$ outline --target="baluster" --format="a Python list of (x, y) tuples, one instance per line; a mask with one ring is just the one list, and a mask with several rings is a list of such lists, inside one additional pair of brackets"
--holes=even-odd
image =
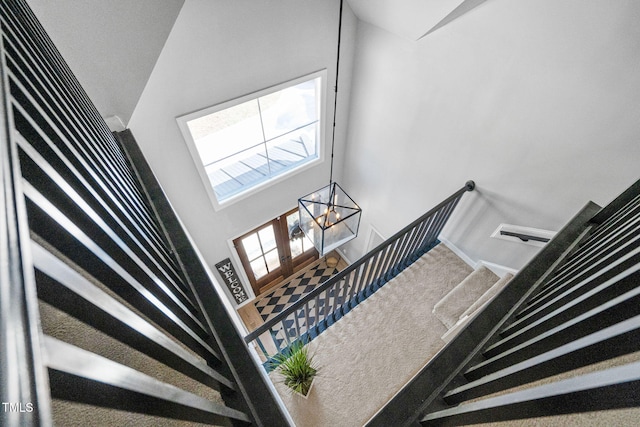
[(368, 259), (367, 264), (367, 272), (365, 282), (364, 295), (368, 296), (370, 295), (369, 291), (373, 278), (374, 271), (381, 253), (377, 252), (373, 257)]
[(319, 310), (320, 300), (319, 295), (320, 294), (316, 295), (314, 299), (315, 311), (315, 324), (318, 325), (319, 325), (321, 320), (320, 318), (320, 314)]
[(383, 250), (379, 252), (379, 257), (376, 263), (372, 282), (377, 283), (376, 286), (378, 289), (381, 284), (380, 284), (379, 280), (385, 270), (383, 270), (383, 266), (386, 262), (390, 248), (387, 245)]
[(392, 269), (391, 274), (395, 275), (398, 273), (397, 269), (398, 265), (401, 261), (402, 254), (406, 246), (406, 242), (407, 242), (409, 238), (408, 233), (404, 233), (404, 234), (396, 239), (395, 253), (391, 261), (390, 268)]
[(309, 302), (306, 302), (303, 308), (305, 316), (306, 327), (305, 331), (308, 332), (312, 326), (310, 322), (309, 311)]
[[(286, 319), (287, 318), (281, 319), (281, 323), (282, 329), (284, 336), (284, 340), (286, 343), (286, 347), (288, 347), (292, 344), (290, 339), (288, 330), (285, 323)], [(276, 342), (276, 347), (278, 351), (282, 351), (280, 347)]]
[(299, 318), (300, 310), (297, 310), (293, 312), (292, 313), (294, 319), (294, 323), (296, 335), (296, 339), (300, 337), (301, 336), (300, 329)]
[(339, 293), (339, 281), (330, 286), (333, 291), (333, 302), (332, 307), (333, 317), (334, 321), (337, 320), (335, 313), (339, 306), (339, 297), (338, 299)]
[(429, 225), (430, 225), (428, 221), (424, 221), (421, 226), (417, 239), (416, 238), (417, 244), (414, 250), (419, 252), (419, 255), (422, 255), (422, 251), (432, 240), (428, 239)]
[(265, 358), (269, 359), (270, 356), (269, 355), (260, 337), (259, 336), (256, 340), (256, 343), (261, 351)]
[(407, 231), (407, 238), (404, 243), (404, 247), (401, 253), (401, 255), (398, 261), (398, 265), (400, 270), (404, 269), (407, 265), (406, 262), (410, 254), (410, 250), (414, 243), (415, 234), (417, 230), (417, 226), (413, 226), (410, 230)]
[(382, 278), (385, 282), (391, 279), (391, 274), (390, 270), (393, 265), (392, 261), (396, 254), (396, 248), (399, 240), (395, 240), (390, 242), (388, 246), (389, 251), (382, 268)]
[(326, 320), (328, 317), (330, 313), (329, 296), (329, 288), (328, 288), (324, 291), (325, 295), (325, 301), (323, 318)]
[(414, 234), (412, 243), (406, 255), (411, 259), (408, 262), (409, 265), (412, 262), (415, 255), (422, 247), (422, 242), (428, 232), (429, 226), (429, 221), (423, 221), (416, 229)]
[[(339, 296), (338, 300), (341, 308), (344, 307), (344, 305), (346, 301), (347, 293), (347, 289), (346, 287), (344, 278), (343, 278), (339, 280), (338, 279), (337, 286), (339, 290)], [(343, 310), (340, 311), (344, 314)]]
[(357, 270), (357, 277), (358, 275), (356, 290), (355, 288), (354, 292), (357, 298), (363, 288), (364, 284), (366, 268), (368, 262), (363, 262), (359, 268)]

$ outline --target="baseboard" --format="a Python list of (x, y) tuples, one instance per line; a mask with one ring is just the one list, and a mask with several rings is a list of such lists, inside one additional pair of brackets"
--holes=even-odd
[(515, 276), (517, 274), (518, 270), (512, 268), (482, 260), (480, 260), (478, 264), (484, 265), (497, 275), (502, 278), (509, 273)]
[(445, 243), (448, 248), (458, 256), (467, 264), (475, 270), (476, 269), (483, 265), (490, 269), (494, 273), (501, 278), (505, 276), (508, 273), (515, 275), (518, 271), (518, 270), (505, 266), (483, 260), (475, 261), (467, 255), (454, 244), (450, 241), (440, 235), (439, 240), (444, 243)]

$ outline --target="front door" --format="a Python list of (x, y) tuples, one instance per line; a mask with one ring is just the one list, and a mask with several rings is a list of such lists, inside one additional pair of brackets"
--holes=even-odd
[(258, 295), (318, 259), (318, 253), (308, 239), (302, 233), (297, 233), (298, 215), (298, 209), (294, 209), (270, 221), (234, 240), (233, 242), (255, 294)]

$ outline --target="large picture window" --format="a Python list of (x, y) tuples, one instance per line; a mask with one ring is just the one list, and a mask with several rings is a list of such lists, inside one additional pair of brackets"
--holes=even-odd
[(199, 167), (200, 174), (212, 191), (214, 205), (217, 209), (255, 191), (320, 159), (323, 101), (324, 72), (318, 72), (238, 99), (184, 116), (177, 119), (181, 130)]

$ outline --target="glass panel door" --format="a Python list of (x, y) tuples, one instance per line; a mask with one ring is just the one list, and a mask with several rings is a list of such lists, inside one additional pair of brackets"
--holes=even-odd
[(287, 235), (289, 242), (291, 261), (292, 266), (291, 267), (293, 272), (297, 271), (308, 263), (309, 258), (314, 260), (318, 258), (318, 254), (311, 241), (299, 228), (299, 219), (298, 210), (294, 209), (286, 214)]
[(286, 277), (281, 264), (282, 254), (278, 244), (279, 224), (278, 220), (273, 220), (234, 240), (234, 245), (240, 257), (243, 266), (256, 295), (260, 293), (260, 289), (271, 282), (281, 280)]
[(273, 224), (271, 224), (255, 233), (250, 234), (241, 240), (242, 246), (247, 257), (255, 278), (259, 279), (280, 268), (280, 264), (275, 237)]
[(293, 209), (285, 214), (268, 222), (246, 234), (234, 240), (234, 244), (255, 294), (258, 295), (279, 283), (301, 269), (318, 259), (318, 254), (311, 242), (299, 229), (297, 209)]

